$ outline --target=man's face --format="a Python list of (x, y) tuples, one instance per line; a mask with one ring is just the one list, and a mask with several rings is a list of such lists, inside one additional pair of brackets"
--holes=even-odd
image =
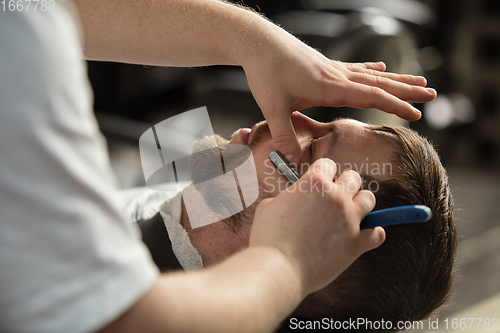
[[(301, 176), (314, 161), (324, 157), (332, 159), (337, 165), (337, 174), (349, 169), (353, 169), (363, 176), (371, 176), (379, 180), (394, 178), (394, 152), (400, 150), (389, 134), (370, 130), (365, 123), (348, 119), (337, 120), (329, 123), (320, 123), (298, 112), (293, 112), (292, 117), (292, 122), (302, 149), (299, 163), (296, 169)], [(240, 129), (234, 133), (229, 143), (248, 145), (252, 150), (261, 192), (265, 192), (265, 197), (274, 197), (286, 188), (286, 184), (284, 180), (274, 168), (268, 160), (268, 153), (275, 149), (267, 123), (262, 122), (257, 124), (251, 129)], [(376, 193), (378, 184), (373, 183), (363, 185)]]
[[(333, 160), (337, 165), (337, 174), (349, 169), (353, 169), (363, 176), (370, 176), (374, 178), (363, 183), (363, 188), (376, 193), (378, 189), (378, 181), (395, 178), (393, 161), (394, 157), (393, 152), (399, 150), (398, 146), (389, 134), (372, 130), (366, 124), (354, 120), (344, 119), (334, 121), (330, 123), (320, 123), (296, 111), (291, 117), (293, 125), (302, 149), (298, 166), (296, 166), (299, 176), (303, 174), (315, 160), (325, 157)], [(245, 225), (251, 225), (256, 207), (265, 198), (274, 197), (287, 188), (287, 183), (271, 164), (268, 158), (268, 154), (275, 149), (267, 123), (261, 121), (251, 129), (243, 129), (237, 130), (228, 141), (216, 135), (218, 142), (226, 153), (224, 158), (226, 170), (235, 168), (248, 157), (229, 153), (231, 144), (247, 145), (251, 149), (256, 169), (259, 193), (256, 201), (241, 212), (237, 213), (221, 221), (237, 233)], [(231, 193), (226, 186), (225, 182), (218, 182), (217, 186), (199, 187), (198, 191), (202, 194), (210, 209), (215, 212), (234, 211), (234, 207), (241, 205), (240, 197), (227, 197)], [(204, 149), (205, 141), (212, 142), (208, 136), (206, 140), (201, 140), (198, 144), (199, 150), (205, 152), (192, 157), (191, 166), (194, 175), (202, 176), (207, 179), (217, 177), (220, 172), (219, 167), (215, 167), (209, 161), (219, 161), (221, 157), (218, 149)], [(240, 185), (244, 186), (245, 178), (240, 178)], [(356, 184), (345, 184), (349, 186), (359, 186)], [(253, 182), (253, 177), (245, 180)]]
[[(364, 184), (364, 188), (375, 192), (379, 189), (377, 181), (395, 178), (394, 152), (399, 152), (399, 147), (390, 134), (372, 130), (365, 124), (357, 121), (343, 119), (328, 123), (319, 123), (295, 111), (291, 118), (302, 149), (298, 169), (300, 175), (318, 158), (327, 157), (337, 163), (339, 173), (351, 168), (364, 176), (371, 176), (375, 179), (374, 183)], [(226, 147), (232, 144), (247, 145), (251, 150), (255, 164), (259, 188), (259, 194), (257, 200), (245, 209), (221, 221), (202, 228), (191, 230), (189, 235), (192, 240), (198, 237), (204, 241), (197, 242), (198, 246), (211, 237), (219, 237), (217, 241), (204, 246), (204, 263), (211, 265), (216, 263), (247, 246), (251, 227), (257, 205), (265, 198), (274, 197), (287, 188), (285, 181), (268, 160), (268, 154), (275, 149), (269, 130), (265, 121), (255, 125), (252, 129), (241, 129), (235, 132), (230, 141), (216, 136), (224, 155), (226, 171), (228, 166), (226, 157), (230, 157)], [(198, 149), (205, 154), (197, 154), (191, 164), (192, 172), (203, 176), (208, 180), (220, 175), (220, 167), (216, 167), (209, 161), (221, 161), (221, 152), (217, 149), (204, 149), (204, 140), (200, 140)], [(221, 181), (216, 188), (212, 186), (207, 189), (200, 189), (205, 201), (210, 202), (210, 210), (217, 212), (226, 210), (234, 204), (241, 204), (240, 196), (228, 197), (229, 191)], [(230, 169), (237, 167), (241, 159), (236, 155), (231, 158)], [(231, 236), (220, 231), (220, 227), (231, 232)], [(214, 233), (206, 235), (213, 229)]]

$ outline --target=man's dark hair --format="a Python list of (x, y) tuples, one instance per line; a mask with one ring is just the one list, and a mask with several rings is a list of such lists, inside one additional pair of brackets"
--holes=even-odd
[[(414, 131), (404, 127), (370, 126), (373, 131), (390, 133), (400, 147), (400, 152), (394, 152), (397, 168), (395, 179), (379, 181), (379, 188), (376, 194), (376, 210), (405, 205), (426, 205), (432, 210), (433, 216), (429, 222), (390, 226), (384, 228), (386, 232), (386, 241), (378, 248), (364, 254), (353, 263), (345, 272), (326, 288), (309, 296), (295, 314), (312, 319), (330, 318), (341, 321), (352, 319), (363, 318), (373, 321), (391, 321), (394, 329), (385, 331), (394, 332), (398, 321), (414, 321), (427, 319), (429, 315), (446, 302), (450, 294), (455, 262), (457, 238), (453, 214), (453, 203), (447, 175), (433, 146), (424, 138)], [(384, 331), (366, 328), (363, 332), (380, 332)], [(368, 181), (376, 179), (367, 177)]]

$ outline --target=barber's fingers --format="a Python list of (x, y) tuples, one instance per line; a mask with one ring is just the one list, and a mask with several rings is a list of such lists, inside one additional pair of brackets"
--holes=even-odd
[(371, 228), (365, 229), (360, 231), (359, 237), (357, 239), (358, 243), (363, 250), (363, 252), (369, 251), (374, 249), (382, 245), (385, 240), (386, 236), (385, 230), (381, 227)]
[(305, 178), (309, 176), (318, 177), (325, 181), (332, 181), (335, 176), (337, 171), (337, 167), (336, 163), (332, 160), (327, 158), (320, 158), (315, 161), (308, 170), (301, 178)]
[(374, 194), (370, 191), (366, 190), (361, 190), (354, 195), (353, 201), (358, 209), (360, 213), (362, 218), (363, 218), (370, 212), (374, 209), (376, 203), (376, 199)]
[(343, 96), (345, 101), (350, 101), (349, 105), (352, 107), (364, 109), (375, 108), (391, 114), (395, 114), (400, 117), (407, 120), (412, 121), (420, 119), (421, 115), (420, 111), (419, 111), (406, 102), (380, 88), (354, 82), (349, 83), (338, 87), (340, 95)]
[[(364, 251), (368, 251), (373, 249), (381, 245), (385, 240), (385, 230), (381, 227), (377, 227), (375, 228), (371, 228), (360, 230), (358, 241), (361, 247), (364, 248)], [(358, 209), (361, 219), (374, 209), (376, 202), (375, 195), (370, 191), (366, 190), (362, 190), (357, 193), (353, 199), (353, 201)]]
[(354, 71), (355, 69), (362, 70), (374, 70), (379, 72), (383, 72), (387, 69), (385, 63), (381, 62), (365, 62), (363, 63), (345, 63), (349, 69)]
[(339, 188), (340, 186), (345, 193), (350, 193), (353, 198), (359, 191), (362, 183), (361, 176), (357, 172), (353, 170), (346, 170), (339, 175), (335, 181), (336, 184)]
[(417, 85), (410, 84), (392, 79), (382, 74), (378, 75), (374, 75), (366, 73), (351, 73), (349, 77), (351, 81), (371, 86), (380, 88), (402, 100), (422, 103), (431, 101), (435, 98), (437, 94), (435, 90), (431, 88), (427, 88)]
[(276, 150), (283, 154), (289, 163), (298, 163), (298, 159), (301, 149), (292, 124), (290, 111), (282, 110), (277, 110), (273, 112), (271, 111), (263, 112), (266, 116), (267, 123), (269, 127), (273, 141)]
[(372, 67), (364, 66), (360, 66), (356, 64), (348, 64), (348, 69), (353, 72), (371, 75), (372, 76), (376, 76), (381, 77), (411, 85), (421, 86), (424, 87), (427, 85), (427, 81), (424, 77), (420, 76), (416, 76), (408, 74), (400, 74), (382, 71)]

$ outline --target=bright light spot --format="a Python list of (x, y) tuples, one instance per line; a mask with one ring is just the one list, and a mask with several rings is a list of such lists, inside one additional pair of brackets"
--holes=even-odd
[(475, 118), (475, 108), (469, 97), (459, 93), (452, 93), (447, 96), (445, 95), (440, 95), (433, 101), (424, 106), (424, 117), (431, 128), (438, 130), (443, 129), (453, 124), (463, 124), (472, 122)]
[(453, 106), (451, 100), (445, 95), (438, 96), (434, 101), (429, 103), (424, 106), (424, 117), (431, 128), (438, 130), (443, 129), (449, 126), (453, 121), (453, 113), (454, 115)]
[(463, 123), (467, 123), (472, 122), (475, 118), (475, 108), (471, 99), (463, 94), (457, 93), (448, 94), (454, 109), (454, 117), (458, 122)]
[(428, 71), (434, 70), (440, 67), (443, 63), (443, 58), (440, 51), (435, 47), (433, 46), (427, 46), (429, 47), (425, 47), (420, 50), (420, 58), (423, 68)]
[(380, 34), (387, 35), (396, 35), (400, 32), (401, 28), (401, 24), (393, 17), (388, 13), (384, 11), (379, 8), (367, 7), (369, 8), (364, 8), (361, 14), (361, 19), (364, 24), (371, 26), (373, 30)]

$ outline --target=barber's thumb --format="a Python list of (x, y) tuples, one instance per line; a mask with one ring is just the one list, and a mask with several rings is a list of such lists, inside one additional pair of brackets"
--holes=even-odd
[(297, 137), (290, 118), (288, 116), (288, 119), (276, 122), (268, 121), (269, 126), (276, 151), (277, 150), (284, 155), (287, 161), (292, 164), (298, 162), (301, 150)]
[(372, 228), (364, 229), (360, 231), (360, 237), (359, 241), (362, 243), (361, 246), (364, 252), (372, 250), (382, 245), (385, 240), (386, 236), (385, 230), (381, 227)]

